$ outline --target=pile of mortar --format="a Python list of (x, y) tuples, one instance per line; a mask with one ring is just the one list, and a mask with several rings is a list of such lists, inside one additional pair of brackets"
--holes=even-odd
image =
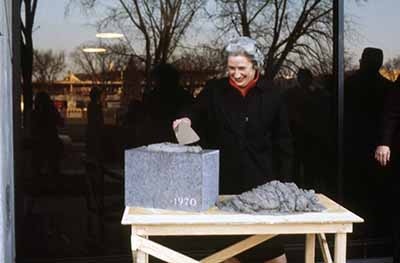
[(226, 211), (255, 214), (285, 214), (307, 212), (319, 212), (325, 209), (323, 205), (319, 203), (318, 197), (313, 190), (306, 190), (298, 188), (295, 183), (284, 183), (277, 181), (272, 181), (270, 182), (231, 198), (216, 203), (217, 207), (222, 210)]

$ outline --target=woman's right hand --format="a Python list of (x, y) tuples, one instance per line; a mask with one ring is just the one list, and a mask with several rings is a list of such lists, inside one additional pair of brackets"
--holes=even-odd
[(188, 123), (191, 127), (191, 120), (189, 118), (185, 117), (184, 118), (176, 119), (175, 122), (174, 120), (172, 125), (173, 129), (176, 129), (177, 126), (183, 122)]
[(391, 156), (390, 147), (385, 145), (384, 145), (380, 145), (376, 147), (375, 154), (375, 158), (382, 166), (386, 166), (390, 160), (390, 154)]

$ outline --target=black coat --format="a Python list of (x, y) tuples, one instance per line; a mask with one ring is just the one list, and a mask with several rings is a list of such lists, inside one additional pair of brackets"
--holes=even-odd
[[(244, 98), (237, 90), (230, 86), (227, 78), (210, 81), (199, 95), (191, 109), (184, 114), (191, 119), (194, 129), (200, 133), (202, 147), (220, 150), (220, 193), (223, 194), (243, 192), (273, 179), (287, 179), (291, 170), (293, 151), (286, 106), (283, 100), (283, 94), (269, 81), (261, 79), (255, 85)], [(276, 160), (279, 167), (279, 175), (273, 172), (273, 160)]]
[(359, 70), (345, 81), (344, 93), (345, 97), (344, 108), (344, 124), (345, 148), (348, 159), (360, 155), (370, 158), (374, 156), (370, 152), (374, 152), (377, 145), (381, 144), (382, 136), (382, 120), (385, 102), (385, 98), (392, 88), (394, 84), (386, 79), (378, 73), (372, 73), (364, 72)]
[(400, 86), (397, 87), (393, 86), (391, 90), (387, 94), (385, 100), (382, 129), (380, 140), (380, 145), (385, 145), (389, 146), (393, 149), (395, 147), (397, 151), (400, 151), (400, 140), (399, 136), (400, 130)]

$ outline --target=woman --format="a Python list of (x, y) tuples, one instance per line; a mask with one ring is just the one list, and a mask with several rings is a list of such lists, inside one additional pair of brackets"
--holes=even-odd
[[(200, 134), (202, 146), (208, 148), (216, 148), (220, 150), (220, 194), (238, 194), (276, 178), (273, 174), (273, 155), (279, 165), (280, 175), (278, 179), (287, 179), (290, 171), (292, 157), (293, 153), (287, 113), (282, 94), (271, 82), (263, 78), (260, 74), (263, 64), (263, 56), (256, 46), (256, 41), (246, 37), (240, 37), (229, 42), (225, 49), (227, 64), (228, 77), (209, 82), (199, 96), (192, 107), (178, 119), (173, 122), (173, 129), (183, 122), (190, 123)], [(263, 260), (268, 263), (287, 262), (282, 245), (278, 240), (272, 240), (265, 243), (265, 246), (254, 248), (243, 255), (245, 260), (252, 254), (261, 254), (267, 256)], [(274, 148), (277, 153), (272, 154)], [(253, 253), (256, 250), (260, 252)]]

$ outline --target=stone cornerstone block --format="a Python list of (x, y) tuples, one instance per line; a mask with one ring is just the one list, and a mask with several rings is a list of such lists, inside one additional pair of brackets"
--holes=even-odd
[[(196, 152), (187, 152), (156, 150), (149, 150), (149, 147), (144, 146), (125, 151), (125, 206), (136, 206), (175, 210), (198, 211), (206, 210), (214, 205), (218, 198), (219, 180), (219, 150), (200, 150)], [(184, 149), (189, 147), (173, 145), (173, 147)]]

